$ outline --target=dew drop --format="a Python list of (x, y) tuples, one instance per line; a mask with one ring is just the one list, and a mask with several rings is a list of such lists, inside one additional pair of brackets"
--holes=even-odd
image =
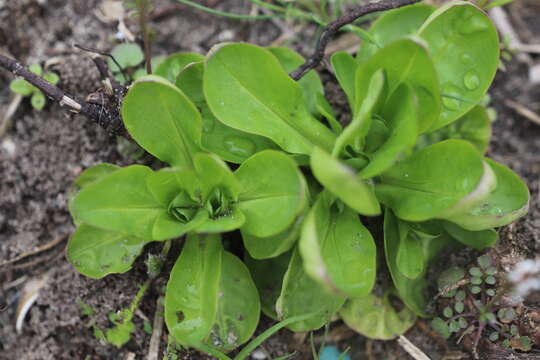
[(477, 74), (473, 71), (468, 71), (464, 77), (464, 84), (467, 89), (472, 91), (473, 90), (477, 89), (480, 83), (480, 80)]
[(483, 16), (472, 16), (462, 23), (459, 29), (460, 34), (464, 35), (468, 35), (486, 30), (489, 26), (488, 22)]
[(247, 157), (252, 155), (256, 150), (256, 146), (254, 142), (248, 139), (243, 138), (236, 136), (227, 136), (224, 141), (224, 145), (227, 150), (232, 153), (239, 156), (243, 156)]
[(461, 89), (454, 85), (450, 84), (447, 84), (442, 87), (443, 92), (442, 101), (445, 108), (449, 110), (458, 110), (461, 106), (461, 101), (455, 98), (461, 96)]

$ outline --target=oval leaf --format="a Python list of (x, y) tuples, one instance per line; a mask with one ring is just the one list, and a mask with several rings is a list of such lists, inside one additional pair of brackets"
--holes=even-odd
[(191, 101), (177, 88), (159, 76), (145, 76), (133, 84), (124, 100), (121, 111), (126, 128), (133, 138), (147, 151), (161, 160), (173, 166), (186, 167), (192, 167), (192, 155), (200, 150), (200, 143), (202, 128), (202, 121), (199, 113)]
[[(382, 174), (380, 178), (382, 183), (376, 185), (375, 190), (380, 201), (391, 208), (399, 218), (409, 221), (422, 221), (441, 216), (446, 209), (448, 214), (458, 208), (470, 208), (487, 196), (494, 185), (493, 177), (489, 176), (487, 180), (482, 177), (486, 171), (481, 156), (470, 143), (460, 140), (448, 140), (424, 148), (410, 156)], [(463, 204), (459, 205), (463, 198)], [(470, 199), (466, 197), (471, 194)]]
[(499, 62), (499, 41), (497, 31), (494, 25), (486, 14), (471, 3), (459, 1), (454, 1), (440, 8), (429, 17), (418, 32), (419, 36), (427, 42), (436, 68), (440, 84), (443, 108), (442, 106), (439, 120), (432, 125), (430, 130), (434, 130), (452, 122), (460, 117), (481, 101), (494, 78)]
[(371, 216), (380, 214), (380, 207), (372, 186), (358, 177), (353, 170), (321, 149), (315, 148), (311, 157), (311, 168), (314, 175), (321, 184), (351, 208), (363, 215)]
[(361, 103), (366, 97), (370, 95), (367, 91), (371, 78), (376, 71), (383, 68), (387, 84), (386, 97), (391, 96), (396, 89), (403, 83), (409, 84), (415, 92), (418, 99), (419, 113), (419, 130), (421, 134), (433, 126), (438, 121), (441, 104), (439, 89), (439, 83), (436, 70), (428, 51), (424, 44), (415, 39), (403, 39), (392, 42), (380, 50), (365, 63), (360, 65), (356, 74), (356, 104)]
[(253, 334), (257, 326), (260, 315), (260, 303), (258, 291), (246, 266), (235, 256), (228, 252), (223, 252), (220, 284), (218, 293), (212, 295), (218, 297), (216, 318), (209, 338), (207, 344), (222, 351), (228, 352), (249, 340)]
[(253, 45), (243, 44), (227, 44), (214, 47), (208, 54), (205, 65), (204, 82), (205, 97), (212, 112), (222, 122), (229, 126), (243, 131), (268, 137), (288, 152), (309, 154), (315, 144), (329, 150), (334, 142), (334, 136), (331, 131), (315, 119), (309, 112), (304, 102), (302, 87), (289, 77), (275, 57), (267, 50)]
[(527, 213), (529, 205), (529, 199), (530, 195), (526, 185), (514, 172), (503, 165), (486, 158), (485, 160), (493, 170), (497, 179), (497, 187), (481, 204), (467, 212), (450, 217), (447, 220), (457, 224), (463, 228), (472, 231), (478, 231), (506, 225), (514, 221)]
[(301, 315), (318, 312), (319, 314), (302, 321), (296, 322), (287, 327), (293, 331), (301, 332), (318, 329), (327, 323), (342, 306), (345, 302), (345, 298), (341, 296), (328, 293), (322, 286), (307, 275), (303, 268), (302, 261), (298, 250), (295, 250), (292, 256), (286, 273), (285, 274), (280, 295), (276, 303), (276, 311), (280, 320), (284, 320)]
[(376, 247), (370, 232), (362, 225), (357, 215), (348, 208), (338, 209), (331, 195), (327, 193), (322, 193), (308, 215), (304, 223), (299, 244), (299, 250), (304, 262), (305, 271), (314, 279), (331, 291), (350, 297), (359, 297), (368, 295), (374, 286), (376, 270)]
[(138, 165), (134, 165), (118, 170), (103, 178), (86, 186), (74, 199), (72, 209), (76, 217), (84, 222), (94, 226), (140, 237), (147, 240), (151, 240), (154, 223), (159, 216), (167, 212), (166, 208), (161, 205), (147, 188), (146, 179), (153, 172), (150, 168)]
[(416, 322), (416, 315), (406, 307), (398, 312), (391, 304), (387, 298), (379, 298), (374, 295), (367, 296), (353, 299), (348, 301), (340, 312), (341, 317), (348, 326), (359, 333), (372, 339), (387, 340), (393, 339), (403, 334)]
[(67, 249), (67, 258), (72, 265), (81, 273), (86, 276), (93, 278), (101, 278), (109, 274), (118, 273), (123, 273), (131, 269), (133, 262), (141, 252), (146, 243), (143, 239), (128, 235), (112, 231), (100, 229), (86, 224), (81, 224), (72, 235), (69, 241)]
[(267, 150), (254, 155), (247, 160), (236, 170), (235, 174), (242, 188), (237, 206), (245, 214), (246, 222), (241, 229), (243, 233), (247, 233), (259, 237), (267, 237), (276, 235), (291, 226), (304, 209), (307, 203), (305, 179), (294, 161), (284, 154), (273, 150)]
[(390, 168), (398, 159), (412, 150), (416, 142), (418, 131), (418, 119), (416, 101), (412, 88), (403, 83), (394, 93), (383, 110), (382, 116), (390, 133), (384, 144), (373, 153), (369, 155), (370, 161), (367, 166), (360, 171), (359, 176), (364, 179), (367, 179), (375, 176)]
[(415, 4), (384, 12), (370, 27), (369, 32), (374, 42), (363, 41), (356, 56), (357, 61), (361, 63), (367, 61), (372, 55), (376, 53), (378, 49), (394, 41), (413, 34), (417, 32), (425, 21), (433, 12), (435, 7), (423, 4)]
[(161, 61), (155, 70), (153, 74), (163, 77), (172, 83), (175, 83), (178, 75), (188, 64), (198, 62), (204, 60), (204, 56), (194, 53), (183, 53), (179, 53), (171, 54)]
[(209, 337), (216, 318), (222, 267), (222, 257), (223, 249), (218, 235), (190, 235), (186, 241), (184, 247), (171, 272), (167, 287), (165, 298), (165, 320), (168, 329), (178, 343), (184, 346), (194, 346), (205, 341)]
[(220, 156), (223, 160), (236, 163), (241, 163), (254, 154), (263, 150), (270, 149), (278, 149), (278, 146), (268, 138), (261, 136), (244, 132), (228, 126), (217, 120), (210, 110), (204, 98), (203, 87), (203, 81), (204, 65), (202, 62), (188, 65), (179, 75), (176, 82), (176, 86), (186, 93), (194, 103), (200, 110), (203, 124), (201, 146), (205, 149)]

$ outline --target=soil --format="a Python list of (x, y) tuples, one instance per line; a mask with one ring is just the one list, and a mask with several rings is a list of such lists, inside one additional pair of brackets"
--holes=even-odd
[[(57, 245), (0, 269), (0, 360), (97, 359), (142, 359), (147, 357), (150, 336), (144, 329), (144, 323), (153, 319), (160, 290), (167, 279), (159, 278), (144, 299), (134, 321), (137, 328), (130, 342), (120, 350), (96, 339), (90, 325), (94, 322), (102, 328), (109, 326), (107, 314), (127, 307), (146, 277), (143, 255), (129, 273), (93, 280), (79, 275), (64, 259), (65, 238), (74, 230), (66, 206), (67, 190), (75, 177), (85, 168), (103, 162), (125, 165), (135, 161), (132, 157), (133, 150), (84, 118), (69, 114), (57, 104), (50, 104), (41, 112), (33, 110), (25, 98), (13, 118), (13, 124), (0, 139), (0, 263), (38, 249), (54, 241)], [(0, 51), (6, 51), (24, 63), (48, 63), (61, 77), (60, 87), (82, 98), (99, 87), (98, 74), (88, 56), (71, 47), (75, 43), (107, 51), (115, 45), (116, 23), (105, 23), (95, 12), (102, 0), (0, 0)], [(491, 91), (492, 105), (498, 112), (489, 156), (509, 166), (525, 180), (531, 191), (530, 213), (514, 224), (501, 230), (501, 241), (489, 252), (506, 271), (523, 258), (538, 258), (540, 251), (540, 157), (540, 127), (508, 106), (508, 100), (513, 100), (540, 114), (540, 84), (531, 84), (528, 75), (530, 64), (521, 63), (514, 57), (498, 75)], [(165, 0), (155, 0), (152, 25), (155, 32), (153, 51), (155, 55), (181, 51), (205, 52), (214, 44), (225, 41), (246, 41), (267, 46), (283, 35), (283, 24), (271, 20), (252, 22), (225, 19)], [(330, 332), (329, 341), (344, 349), (350, 346), (353, 359), (404, 359), (409, 357), (396, 342), (369, 341), (335, 323)], [(423, 319), (405, 335), (432, 359), (470, 359), (468, 350), (433, 335)], [(515, 27), (526, 42), (540, 44), (540, 5), (520, 0), (509, 9)], [(296, 360), (310, 358), (308, 348), (299, 336), (283, 330), (263, 345), (272, 358), (297, 350)], [(44, 284), (25, 321), (22, 333), (15, 332), (16, 305), (31, 279), (42, 279)], [(316, 27), (304, 26), (301, 31), (286, 42), (305, 54), (313, 48)], [(464, 249), (447, 257), (438, 267), (470, 264), (479, 253)], [(250, 2), (209, 0), (207, 4), (232, 12), (250, 13)], [(0, 109), (6, 108), (12, 97), (8, 85), (12, 76), (0, 70)], [(327, 90), (336, 108), (343, 108), (343, 95), (338, 91), (329, 72), (321, 67), (328, 81)], [(180, 359), (204, 359), (209, 358), (195, 352), (179, 352)], [(81, 303), (91, 306), (98, 315), (83, 315)], [(540, 302), (538, 298), (526, 301), (528, 308), (539, 309)], [(496, 350), (485, 349), (485, 359), (495, 359)], [(135, 21), (127, 20), (127, 27), (137, 34)], [(264, 319), (258, 331), (268, 328), (270, 320)], [(160, 355), (166, 345), (166, 331), (161, 340)], [(149, 247), (146, 252), (157, 252), (157, 248)], [(533, 57), (532, 62), (540, 63), (540, 59)], [(136, 161), (149, 161), (144, 157)]]

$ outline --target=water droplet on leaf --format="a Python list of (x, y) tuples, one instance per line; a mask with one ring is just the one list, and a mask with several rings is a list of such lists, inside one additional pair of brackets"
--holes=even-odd
[(480, 84), (480, 79), (477, 74), (473, 71), (468, 71), (470, 72), (466, 73), (464, 78), (463, 79), (463, 83), (467, 89), (471, 90), (475, 90)]
[(461, 106), (461, 101), (455, 98), (461, 96), (461, 89), (454, 85), (450, 84), (447, 84), (442, 87), (443, 93), (442, 102), (445, 108), (452, 110), (458, 110)]
[(249, 157), (256, 151), (256, 145), (251, 140), (243, 138), (236, 136), (230, 136), (225, 138), (224, 145), (227, 150), (232, 153), (236, 155)]

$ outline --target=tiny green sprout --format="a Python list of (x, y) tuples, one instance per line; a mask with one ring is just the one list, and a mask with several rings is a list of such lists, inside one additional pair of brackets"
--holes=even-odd
[(431, 322), (431, 327), (444, 338), (447, 339), (450, 337), (451, 333), (449, 327), (444, 320), (438, 317), (435, 317)]
[[(14, 92), (23, 96), (30, 96), (31, 104), (34, 109), (39, 111), (42, 110), (45, 105), (46, 101), (45, 95), (37, 88), (25, 80), (23, 79), (14, 79), (10, 84), (10, 89)], [(42, 67), (38, 64), (33, 64), (29, 66), (29, 70), (54, 85), (58, 83), (59, 79), (58, 75), (52, 72), (48, 72), (44, 73)]]
[(478, 294), (482, 291), (481, 287), (475, 285), (470, 287), (470, 291), (474, 294)]
[(454, 321), (450, 321), (449, 326), (450, 331), (454, 333), (454, 332), (458, 332), (461, 328), (460, 324), (458, 320), (452, 320)]
[(453, 316), (453, 312), (452, 308), (448, 307), (446, 307), (443, 311), (443, 315), (448, 318), (451, 318)]
[(479, 285), (483, 283), (483, 281), (481, 277), (472, 277), (470, 280), (471, 284), (475, 285)]
[(483, 273), (481, 269), (477, 267), (473, 267), (469, 269), (469, 273), (474, 277), (479, 277), (483, 276)]
[(482, 269), (486, 269), (491, 266), (491, 257), (488, 255), (483, 255), (479, 257), (478, 256), (477, 261), (478, 263)]
[(516, 318), (516, 313), (514, 309), (512, 308), (505, 308), (498, 310), (497, 315), (497, 316), (502, 323), (508, 323), (514, 321)]
[(496, 280), (494, 276), (487, 276), (485, 279), (486, 284), (490, 285), (494, 285), (496, 284)]
[(481, 322), (482, 321), (492, 323), (496, 321), (496, 317), (493, 313), (489, 312), (484, 312), (486, 313), (481, 313), (479, 318)]

